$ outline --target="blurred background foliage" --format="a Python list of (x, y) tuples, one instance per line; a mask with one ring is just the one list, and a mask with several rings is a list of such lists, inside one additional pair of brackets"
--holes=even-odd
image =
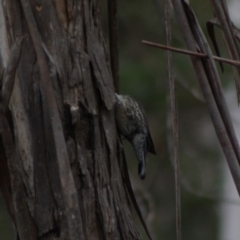
[(8, 213), (6, 206), (0, 191), (0, 239), (3, 240), (12, 240), (14, 239), (13, 228), (13, 227), (10, 216)]
[[(176, 239), (175, 224), (175, 193), (173, 164), (170, 159), (169, 153), (168, 138), (172, 136), (167, 127), (169, 110), (168, 95), (168, 79), (166, 51), (146, 46), (141, 43), (142, 39), (165, 44), (164, 9), (164, 0), (132, 0), (130, 1), (118, 1), (119, 39), (120, 79), (120, 93), (131, 95), (141, 102), (145, 109), (158, 156), (149, 155), (146, 180), (141, 181), (137, 174), (137, 161), (132, 148), (128, 142), (123, 141), (133, 188), (145, 219), (154, 239)], [(182, 231), (184, 240), (209, 240), (218, 239), (219, 225), (219, 212), (221, 201), (220, 197), (222, 192), (223, 174), (227, 166), (221, 159), (221, 151), (207, 110), (201, 95), (197, 80), (189, 57), (173, 52), (174, 72), (177, 83), (177, 98), (179, 118), (179, 153), (182, 183), (181, 188), (182, 214)], [(207, 37), (206, 22), (214, 17), (209, 1), (195, 0), (190, 3)], [(13, 239), (11, 222), (2, 199), (0, 197), (0, 239), (7, 240)], [(172, 11), (172, 31), (173, 47), (185, 48), (182, 34)], [(227, 88), (233, 84), (233, 77), (230, 66), (224, 65), (224, 74), (220, 73), (223, 85)], [(216, 34), (220, 50), (222, 56), (227, 57), (226, 49), (224, 45), (220, 31), (216, 29)], [(147, 238), (136, 215), (136, 221), (144, 240)], [(105, 13), (104, 25), (107, 38), (107, 17)]]
[[(133, 150), (129, 143), (124, 141), (125, 150), (132, 183), (145, 219), (149, 227), (154, 239), (176, 239), (175, 222), (175, 200), (174, 169), (169, 155), (168, 138), (172, 136), (167, 127), (169, 110), (168, 95), (168, 79), (166, 51), (144, 45), (140, 41), (145, 40), (165, 44), (165, 37), (164, 0), (147, 1), (143, 0), (134, 0), (130, 1), (118, 1), (120, 76), (120, 93), (131, 95), (140, 101), (145, 109), (157, 152), (157, 156), (148, 155), (147, 178), (142, 182), (137, 176), (137, 161)], [(173, 52), (174, 73), (177, 84), (177, 99), (179, 119), (179, 153), (182, 183), (181, 188), (182, 214), (182, 231), (184, 240), (198, 240), (203, 239), (208, 240), (219, 239), (221, 199), (223, 184), (223, 173), (228, 167), (222, 159), (222, 154), (209, 114), (202, 97), (196, 76), (189, 57)], [(211, 46), (205, 24), (214, 17), (209, 1), (189, 1)], [(172, 11), (172, 46), (185, 49), (182, 33)], [(224, 65), (224, 74), (220, 70), (219, 65), (217, 64), (224, 88), (228, 88), (234, 85), (231, 67)], [(217, 28), (215, 31), (222, 57), (229, 57), (220, 32)], [(143, 239), (148, 239), (142, 230)], [(142, 229), (140, 224), (138, 228)]]

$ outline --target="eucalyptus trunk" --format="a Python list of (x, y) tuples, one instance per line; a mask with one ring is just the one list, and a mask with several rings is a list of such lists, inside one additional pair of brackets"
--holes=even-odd
[(1, 0), (0, 7), (0, 21), (1, 69), (5, 69), (2, 76), (0, 127), (1, 138), (0, 147), (0, 186), (10, 214), (15, 227), (16, 239), (24, 240), (33, 239), (64, 239), (69, 240), (84, 239), (88, 240), (103, 239), (140, 239), (139, 234), (135, 227), (130, 210), (130, 205), (123, 178), (125, 169), (122, 164), (123, 154), (119, 146), (114, 114), (115, 92), (106, 46), (102, 31), (101, 19), (102, 1), (82, 0)]

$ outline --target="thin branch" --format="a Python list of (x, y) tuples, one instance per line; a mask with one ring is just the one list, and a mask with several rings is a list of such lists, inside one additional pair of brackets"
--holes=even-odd
[[(208, 55), (203, 53), (190, 51), (188, 50), (181, 49), (169, 46), (164, 45), (151, 42), (150, 41), (142, 40), (142, 43), (150, 46), (163, 49), (168, 50), (175, 52), (181, 53), (187, 55), (199, 57), (204, 58), (208, 58)], [(213, 56), (213, 59), (216, 61), (222, 62), (224, 63), (238, 67), (240, 67), (240, 61), (232, 60), (215, 56)]]
[[(174, 152), (173, 157), (174, 161), (175, 179), (175, 192), (176, 204), (175, 202), (176, 210), (176, 228), (177, 240), (181, 240), (182, 238), (181, 223), (181, 194), (180, 171), (179, 156), (178, 147), (178, 143), (179, 139), (178, 132), (178, 117), (176, 99), (176, 87), (175, 80), (173, 74), (173, 70), (172, 53), (168, 49), (167, 54), (168, 63), (169, 85), (170, 95), (171, 115), (173, 147)], [(166, 41), (169, 46), (172, 42), (171, 29), (170, 15), (169, 13), (170, 9), (170, 5), (168, 0), (166, 0), (165, 3), (165, 19), (166, 37)]]
[[(200, 85), (213, 123), (220, 143), (232, 175), (237, 189), (240, 196), (240, 171), (236, 156), (231, 142), (225, 127), (217, 105), (214, 98), (211, 87), (210, 87), (209, 83), (211, 75), (209, 71), (205, 67), (207, 63), (203, 64), (203, 60), (195, 57), (191, 57), (192, 62)], [(192, 34), (192, 30), (189, 25), (188, 20), (186, 16), (186, 13), (183, 8), (182, 2), (177, 0), (172, 0), (173, 5), (175, 12), (176, 17), (180, 25), (183, 35), (185, 41), (187, 46), (190, 51), (197, 52), (197, 45), (195, 40)]]
[(235, 152), (238, 161), (240, 166), (240, 150), (239, 145), (234, 129), (230, 115), (228, 109), (224, 96), (219, 75), (216, 66), (212, 57), (212, 53), (210, 48), (204, 35), (198, 22), (192, 9), (189, 5), (185, 4), (184, 7), (189, 19), (189, 23), (196, 40), (201, 51), (207, 53), (209, 57), (209, 61), (203, 62), (209, 81), (210, 86), (212, 90), (218, 109), (230, 140), (232, 144), (233, 149)]
[[(236, 43), (236, 39), (235, 39), (231, 21), (229, 15), (228, 11), (226, 7), (226, 4), (221, 1), (217, 0), (211, 0), (212, 6), (215, 14), (220, 23), (224, 38), (230, 57), (234, 59), (235, 60), (239, 60), (240, 56), (240, 54), (239, 49)], [(238, 103), (240, 102), (240, 69), (235, 69), (234, 72), (236, 88), (237, 91)]]

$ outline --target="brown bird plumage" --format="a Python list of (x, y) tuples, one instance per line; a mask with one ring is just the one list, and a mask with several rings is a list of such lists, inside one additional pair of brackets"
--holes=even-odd
[(125, 138), (131, 142), (135, 151), (138, 161), (138, 173), (141, 179), (144, 179), (146, 174), (146, 164), (147, 152), (154, 154), (156, 154), (155, 148), (152, 139), (149, 129), (148, 124), (144, 110), (140, 103), (139, 103), (133, 98), (129, 96), (125, 96), (116, 94), (116, 99), (115, 110), (117, 126), (120, 132)]

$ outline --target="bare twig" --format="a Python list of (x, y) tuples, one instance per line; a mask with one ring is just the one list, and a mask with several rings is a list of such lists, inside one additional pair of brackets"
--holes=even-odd
[[(181, 240), (182, 238), (181, 227), (181, 196), (180, 173), (180, 169), (178, 151), (178, 117), (176, 99), (176, 87), (175, 80), (173, 74), (173, 70), (172, 53), (168, 49), (167, 53), (168, 63), (169, 85), (170, 95), (171, 115), (173, 147), (174, 152), (173, 156), (174, 162), (175, 176), (175, 180), (176, 212), (176, 228), (177, 240)], [(171, 33), (170, 13), (169, 15), (170, 8), (170, 5), (168, 0), (166, 0), (165, 3), (165, 19), (166, 37), (166, 41), (168, 45), (171, 45), (172, 40)]]
[(193, 11), (189, 5), (185, 4), (184, 7), (189, 19), (189, 23), (196, 40), (197, 40), (198, 45), (202, 52), (206, 52), (209, 57), (209, 62), (203, 62), (204, 67), (208, 77), (210, 86), (220, 114), (230, 140), (237, 159), (240, 166), (240, 150), (238, 141), (235, 133), (230, 115), (228, 109), (224, 96), (219, 75), (214, 62), (213, 59), (211, 50), (195, 16)]
[[(172, 51), (175, 52), (181, 53), (187, 55), (194, 56), (202, 58), (208, 58), (208, 55), (203, 53), (190, 51), (188, 50), (181, 49), (169, 46), (164, 45), (151, 42), (150, 41), (142, 40), (142, 43), (150, 46), (159, 48)], [(232, 60), (215, 56), (213, 56), (213, 59), (217, 61), (221, 62), (238, 67), (240, 67), (240, 61)]]
[[(210, 86), (209, 81), (213, 82), (214, 81), (211, 70), (209, 70), (209, 63), (203, 59), (200, 59), (195, 57), (191, 57), (192, 62), (200, 85), (209, 110), (210, 115), (212, 119), (218, 138), (227, 161), (237, 189), (240, 196), (240, 171), (236, 156), (233, 147), (232, 143), (229, 138), (228, 133), (226, 129), (221, 116), (213, 94), (212, 90)], [(197, 39), (201, 44), (202, 38), (194, 39), (192, 29), (190, 28), (188, 20), (186, 15), (190, 14), (184, 11), (183, 7), (184, 1), (172, 0), (173, 5), (175, 12), (176, 17), (179, 23), (182, 30), (184, 39), (189, 50), (193, 52), (198, 52), (196, 43)], [(194, 28), (198, 28), (199, 26), (195, 24)], [(195, 23), (198, 20), (194, 19)], [(190, 17), (192, 20), (192, 16), (187, 16)], [(212, 61), (210, 61), (210, 62), (212, 66)], [(208, 55), (210, 53), (207, 51)]]
[[(212, 6), (215, 14), (220, 23), (224, 38), (230, 57), (235, 60), (239, 60), (240, 58), (240, 53), (239, 48), (236, 43), (236, 37), (235, 39), (233, 28), (226, 5), (223, 1), (215, 0), (211, 0)], [(238, 100), (238, 104), (240, 101), (240, 69), (234, 69), (234, 74), (236, 87)]]
[[(213, 46), (218, 57), (222, 57), (220, 55), (219, 47), (218, 49), (217, 41), (215, 36), (215, 32), (214, 25), (210, 22), (212, 21), (208, 21), (206, 24), (207, 29), (208, 33), (209, 36), (212, 41)], [(222, 62), (219, 62), (221, 70), (223, 71), (221, 72), (224, 72), (224, 68)]]

